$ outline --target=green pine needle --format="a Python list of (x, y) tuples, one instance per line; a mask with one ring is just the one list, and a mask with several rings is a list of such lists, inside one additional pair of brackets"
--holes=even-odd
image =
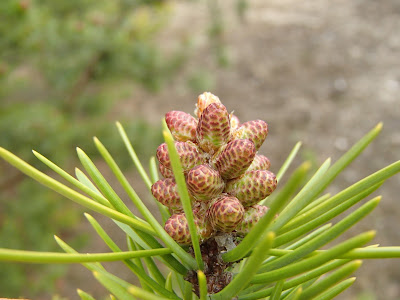
[(319, 253), (319, 254), (309, 258), (299, 261), (278, 269), (264, 273), (258, 274), (252, 278), (251, 283), (269, 283), (294, 276), (310, 270), (342, 255), (348, 252), (353, 249), (361, 246), (367, 243), (373, 239), (375, 235), (375, 231), (370, 231), (359, 235), (337, 245), (323, 253)]
[(78, 294), (81, 299), (82, 300), (95, 300), (95, 298), (89, 294), (85, 292), (80, 289), (77, 289), (77, 292)]
[(179, 156), (175, 147), (174, 140), (164, 121), (163, 124), (164, 130), (163, 135), (168, 148), (168, 151), (171, 162), (172, 169), (174, 174), (176, 183), (178, 187), (178, 191), (185, 214), (188, 223), (193, 247), (198, 270), (204, 270), (204, 265), (201, 254), (199, 240), (193, 214), (191, 201), (188, 192), (185, 179), (183, 174), (183, 170), (181, 165)]
[(24, 173), (44, 185), (71, 200), (83, 206), (93, 210), (111, 218), (131, 226), (139, 230), (143, 231), (152, 235), (157, 235), (149, 225), (117, 211), (98, 203), (87, 197), (66, 186), (33, 167), (24, 161), (5, 149), (0, 147), (0, 156), (12, 165)]
[(197, 271), (197, 276), (199, 284), (199, 292), (200, 296), (199, 299), (202, 300), (206, 300), (207, 298), (207, 282), (205, 274), (200, 270)]
[(148, 250), (134, 251), (127, 251), (115, 253), (103, 253), (81, 254), (69, 254), (54, 252), (44, 252), (19, 250), (0, 248), (0, 260), (5, 261), (32, 263), (40, 263), (44, 264), (49, 263), (55, 263), (59, 264), (70, 263), (104, 262), (107, 261), (117, 261), (140, 257), (164, 255), (173, 252), (169, 249), (165, 248)]
[(316, 283), (305, 289), (301, 295), (299, 299), (304, 300), (312, 299), (316, 296), (322, 293), (356, 271), (360, 267), (362, 263), (359, 259), (355, 261), (352, 261), (335, 271)]
[(329, 300), (334, 298), (352, 285), (356, 279), (357, 278), (353, 277), (351, 278), (350, 278), (341, 282), (332, 288), (328, 290), (320, 295), (314, 298), (314, 300)]
[(290, 166), (297, 154), (302, 144), (299, 140), (289, 154), (288, 156), (282, 165), (280, 169), (276, 175), (277, 180), (279, 183), (282, 177), (283, 177), (287, 170)]
[(270, 300), (279, 300), (281, 296), (282, 292), (282, 289), (285, 282), (284, 280), (279, 280), (275, 285), (270, 296)]
[(149, 191), (150, 191), (152, 183), (144, 168), (136, 154), (136, 153), (123, 127), (120, 122), (116, 122), (116, 125), (120, 135), (124, 143), (133, 162)]

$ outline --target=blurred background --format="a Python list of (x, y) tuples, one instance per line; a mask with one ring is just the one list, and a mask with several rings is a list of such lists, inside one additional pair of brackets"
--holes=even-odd
[[(0, 146), (10, 150), (38, 168), (51, 174), (30, 152), (34, 149), (73, 174), (75, 166), (80, 166), (74, 150), (77, 145), (90, 155), (123, 198), (123, 193), (94, 149), (92, 137), (97, 136), (116, 158), (129, 177), (139, 195), (153, 207), (152, 201), (126, 153), (115, 127), (116, 119), (123, 124), (145, 166), (161, 141), (161, 120), (166, 112), (173, 110), (192, 112), (198, 95), (206, 90), (218, 95), (230, 112), (234, 110), (241, 120), (263, 119), (269, 123), (269, 136), (260, 151), (269, 157), (276, 173), (296, 141), (303, 141), (302, 151), (294, 166), (306, 159), (311, 160), (315, 168), (330, 156), (334, 161), (356, 141), (380, 121), (384, 121), (384, 130), (374, 143), (347, 169), (338, 177), (328, 191), (335, 193), (364, 177), (400, 158), (400, 2), (396, 0), (375, 1), (371, 0), (303, 0), (170, 1), (120, 0), (1, 0), (0, 5)], [(82, 252), (107, 252), (107, 248), (95, 235), (83, 216), (82, 208), (29, 179), (0, 160), (0, 247), (44, 251), (59, 251), (52, 236), (56, 234)], [(81, 288), (101, 299), (108, 293), (92, 279), (91, 273), (81, 266), (49, 266), (0, 263), (0, 297), (44, 299), (76, 299), (76, 288)], [(353, 287), (339, 299), (400, 299), (400, 261), (396, 260), (364, 261)], [(400, 245), (400, 223), (399, 174), (386, 182), (376, 194), (384, 195), (381, 204), (368, 218), (356, 226), (347, 236), (374, 228), (379, 232), (374, 242), (384, 246)], [(125, 239), (110, 221), (93, 213), (110, 234), (124, 247)], [(108, 264), (110, 270), (121, 271), (120, 264)], [(134, 280), (126, 273), (126, 280)]]

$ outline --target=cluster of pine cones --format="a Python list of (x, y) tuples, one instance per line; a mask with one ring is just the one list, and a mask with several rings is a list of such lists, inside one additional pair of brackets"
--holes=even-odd
[[(267, 197), (275, 190), (277, 183), (276, 176), (268, 170), (270, 166), (269, 158), (256, 153), (268, 135), (268, 124), (261, 120), (248, 121), (242, 124), (236, 116), (229, 113), (218, 97), (207, 92), (199, 96), (195, 111), (196, 118), (189, 114), (181, 111), (171, 111), (166, 114), (165, 120), (175, 140), (175, 144), (183, 169), (192, 203), (192, 207), (199, 238), (203, 242), (219, 233), (233, 233), (243, 237), (269, 209), (257, 203)], [(187, 245), (192, 242), (186, 217), (183, 211), (176, 183), (173, 175), (166, 143), (159, 145), (157, 152), (157, 157), (160, 171), (164, 178), (154, 183), (151, 190), (154, 197), (161, 203), (170, 209), (172, 216), (166, 221), (165, 230), (177, 243)]]

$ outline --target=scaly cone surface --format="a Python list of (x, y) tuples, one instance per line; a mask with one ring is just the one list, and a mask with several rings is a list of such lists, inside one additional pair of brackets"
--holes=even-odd
[[(178, 152), (182, 166), (184, 170), (189, 170), (194, 167), (204, 162), (202, 151), (194, 143), (190, 142), (175, 142), (175, 146)], [(157, 152), (157, 158), (162, 165), (167, 169), (171, 170), (171, 165), (167, 146), (165, 142), (158, 147)]]
[(264, 155), (256, 154), (252, 163), (247, 170), (247, 171), (256, 170), (269, 170), (271, 164), (269, 159), (265, 156)]
[(226, 144), (230, 137), (230, 120), (228, 112), (225, 106), (221, 104), (217, 103), (212, 103), (204, 109), (200, 117), (196, 131), (197, 135), (197, 143), (200, 148), (206, 152), (213, 153), (217, 150), (222, 146)]
[(261, 120), (253, 120), (255, 121), (250, 121), (242, 124), (237, 130), (234, 134), (235, 134), (237, 138), (246, 139), (251, 140), (254, 144), (257, 152), (265, 140), (268, 134), (268, 127), (267, 123)]
[(277, 183), (276, 176), (272, 172), (265, 170), (253, 170), (251, 171), (247, 171), (240, 177), (232, 180), (227, 183), (225, 190), (225, 192), (229, 193), (238, 198), (245, 207), (250, 206), (255, 204), (262, 200), (271, 194), (275, 190)]
[[(267, 211), (267, 207), (256, 204), (275, 191), (277, 184), (275, 175), (269, 170), (271, 163), (267, 157), (257, 153), (268, 134), (268, 124), (260, 119), (241, 123), (238, 117), (227, 110), (218, 97), (206, 91), (198, 97), (194, 116), (181, 111), (169, 111), (165, 117), (166, 123), (175, 140), (175, 144), (182, 166), (191, 200), (197, 233), (201, 244), (201, 251), (205, 266), (204, 272), (207, 279), (209, 293), (216, 293), (229, 283), (232, 277), (226, 270), (232, 263), (224, 263), (218, 253), (235, 246), (240, 238), (247, 234)], [(191, 245), (191, 238), (186, 216), (182, 211), (182, 207), (172, 171), (167, 147), (165, 143), (157, 148), (157, 158), (160, 164), (159, 169), (164, 178), (154, 183), (151, 189), (153, 196), (162, 204), (169, 208), (173, 215), (166, 221), (164, 229), (178, 244)], [(196, 272), (190, 272), (186, 279), (193, 283), (195, 291), (198, 291)], [(221, 239), (231, 242), (221, 244)]]
[(238, 224), (242, 221), (244, 214), (244, 208), (240, 201), (236, 198), (228, 195), (224, 195), (219, 198), (215, 199), (211, 205), (208, 211), (208, 217), (215, 228), (224, 232), (231, 232), (237, 228)]
[(242, 221), (235, 229), (237, 234), (242, 236), (246, 235), (261, 218), (268, 211), (268, 207), (260, 205), (253, 205), (255, 206), (246, 207), (245, 210)]
[(221, 194), (225, 186), (225, 183), (220, 174), (217, 170), (212, 169), (209, 165), (198, 165), (190, 170), (187, 174), (187, 186), (191, 194), (197, 199), (201, 201), (209, 201), (214, 198)]
[(191, 115), (181, 111), (172, 111), (167, 113), (165, 117), (166, 123), (173, 136), (176, 140), (183, 141), (187, 141), (189, 140), (195, 142), (196, 140), (196, 130), (198, 121)]
[(216, 157), (215, 162), (216, 169), (218, 170), (223, 178), (227, 180), (235, 178), (243, 174), (252, 163), (254, 159), (256, 153), (254, 143), (247, 139), (237, 139), (228, 143), (221, 153)]
[(154, 197), (162, 204), (174, 211), (178, 210), (182, 210), (182, 206), (178, 192), (177, 185), (173, 178), (167, 178), (160, 180), (153, 184), (151, 188), (151, 191)]

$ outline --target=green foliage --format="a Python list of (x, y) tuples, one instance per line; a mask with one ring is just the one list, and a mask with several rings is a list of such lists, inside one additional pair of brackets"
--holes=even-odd
[[(169, 19), (169, 4), (163, 1), (120, 0), (114, 1), (74, 0), (70, 1), (30, 0), (2, 0), (0, 7), (0, 145), (16, 153), (41, 170), (43, 166), (30, 154), (33, 149), (63, 165), (72, 167), (75, 161), (68, 154), (78, 145), (96, 159), (96, 148), (90, 141), (94, 131), (107, 144), (121, 146), (110, 148), (114, 151), (121, 151), (122, 145), (115, 142), (115, 136), (106, 120), (110, 119), (109, 110), (118, 100), (129, 97), (133, 81), (151, 90), (158, 90), (181, 65), (185, 57), (185, 46), (178, 48), (166, 57), (153, 39)], [(56, 250), (48, 240), (55, 231), (67, 236), (74, 234), (73, 229), (79, 222), (78, 216), (81, 211), (60, 201), (51, 193), (46, 193), (5, 164), (0, 164), (0, 204), (2, 208), (0, 215), (0, 236), (1, 246), (23, 248), (28, 244), (35, 250)], [(42, 267), (34, 270), (6, 263), (2, 268), (0, 282), (5, 282), (2, 277), (7, 276), (7, 284), (0, 284), (0, 295), (11, 296), (23, 291), (33, 277), (38, 283), (29, 292), (33, 295), (44, 290), (51, 290), (54, 281), (65, 269), (59, 266), (42, 271)], [(127, 132), (139, 138), (148, 137), (148, 143), (133, 142), (141, 158), (160, 143), (162, 135), (142, 120), (130, 120), (127, 124)], [(124, 156), (117, 161), (123, 166), (128, 166), (128, 159)], [(76, 243), (76, 247), (84, 245), (82, 241)]]
[(214, 90), (215, 88), (215, 79), (212, 73), (208, 71), (199, 69), (196, 69), (191, 76), (189, 76), (188, 82), (188, 86), (194, 91), (198, 93), (200, 93), (205, 90)]
[[(208, 0), (209, 13), (211, 18), (209, 23), (208, 32), (210, 43), (215, 54), (216, 60), (219, 66), (224, 67), (229, 66), (230, 62), (230, 58), (228, 54), (228, 50), (224, 42), (224, 38), (225, 24), (219, 1)], [(242, 13), (240, 13), (245, 11), (244, 10), (240, 11), (236, 11), (239, 17), (243, 17)]]
[[(16, 68), (29, 66), (42, 77), (42, 84), (46, 85), (48, 95), (53, 99), (55, 95), (68, 97), (67, 102), (74, 102), (78, 89), (88, 81), (94, 82), (114, 77), (128, 76), (150, 88), (158, 88), (180, 64), (183, 52), (179, 50), (168, 59), (164, 59), (152, 40), (154, 36), (165, 24), (168, 18), (168, 4), (162, 1), (96, 1), (92, 0), (78, 1), (53, 1), (5, 0), (0, 3), (1, 17), (3, 21), (0, 27), (0, 36), (5, 37), (0, 45), (1, 61), (4, 78), (15, 74)], [(67, 88), (74, 93), (63, 94)]]
[[(377, 135), (382, 127), (380, 123), (348, 151), (344, 156), (331, 166), (329, 159), (321, 166), (298, 193), (298, 184), (310, 167), (310, 163), (304, 163), (295, 171), (286, 184), (282, 184), (277, 196), (270, 201), (271, 208), (235, 249), (227, 251), (222, 257), (228, 261), (247, 257), (238, 268), (232, 268), (234, 279), (218, 293), (206, 296), (206, 280), (200, 268), (199, 257), (194, 246), (195, 259), (189, 255), (186, 250), (169, 238), (138, 196), (106, 148), (99, 140), (95, 139), (96, 147), (144, 218), (144, 221), (131, 213), (84, 152), (78, 149), (78, 155), (90, 178), (78, 176), (78, 182), (43, 157), (36, 154), (43, 162), (87, 194), (87, 187), (93, 192), (87, 197), (78, 193), (27, 164), (5, 149), (0, 149), (0, 156), (24, 173), (68, 198), (114, 219), (117, 224), (128, 236), (128, 251), (123, 252), (92, 216), (85, 215), (98, 234), (113, 252), (81, 255), (59, 238), (55, 240), (67, 254), (52, 252), (37, 252), (0, 249), (0, 260), (9, 261), (53, 263), (79, 262), (92, 271), (95, 278), (118, 299), (130, 299), (134, 297), (149, 299), (192, 299), (191, 286), (181, 278), (192, 270), (197, 272), (199, 280), (200, 299), (229, 299), (236, 296), (240, 299), (261, 299), (269, 296), (273, 299), (332, 299), (354, 283), (355, 277), (347, 278), (362, 265), (359, 259), (372, 258), (400, 258), (400, 247), (365, 246), (374, 238), (375, 231), (367, 231), (324, 250), (318, 249), (340, 236), (349, 228), (368, 215), (379, 204), (380, 196), (372, 199), (333, 225), (327, 222), (367, 196), (387, 179), (400, 171), (400, 161), (380, 170), (333, 196), (320, 194), (341, 171), (354, 160)], [(139, 279), (141, 287), (136, 287), (105, 270), (100, 262), (122, 260)], [(130, 155), (146, 184), (149, 179), (122, 127), (118, 122), (118, 130)], [(178, 176), (181, 166), (168, 131), (163, 133), (169, 147), (174, 173)], [(316, 212), (322, 217), (321, 222), (313, 222), (319, 217), (310, 217), (302, 222), (309, 227), (304, 231), (298, 231), (297, 222), (305, 215), (313, 216)], [(298, 150), (298, 143), (278, 174), (282, 177)], [(169, 269), (166, 277), (153, 263), (158, 260)], [(185, 183), (176, 176), (182, 196), (187, 193)], [(291, 238), (277, 244), (278, 239), (290, 232)], [(90, 299), (90, 295), (78, 290), (80, 298)], [(162, 240), (165, 246), (160, 245), (155, 238)], [(272, 221), (277, 212), (280, 217)]]

